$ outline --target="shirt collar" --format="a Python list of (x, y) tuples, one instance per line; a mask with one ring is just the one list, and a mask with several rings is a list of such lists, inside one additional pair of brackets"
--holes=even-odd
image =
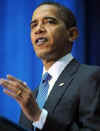
[[(70, 53), (68, 53), (68, 54), (64, 56), (57, 61), (49, 68), (48, 73), (53, 77), (51, 78), (57, 79), (64, 69), (70, 62), (73, 58), (72, 54)], [(47, 72), (43, 66), (43, 75), (46, 71)]]

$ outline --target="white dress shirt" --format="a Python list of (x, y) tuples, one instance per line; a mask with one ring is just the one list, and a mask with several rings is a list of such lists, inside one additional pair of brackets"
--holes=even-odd
[[(52, 77), (50, 81), (49, 82), (49, 87), (47, 97), (48, 97), (56, 81), (62, 72), (65, 68), (70, 62), (73, 58), (72, 54), (70, 53), (66, 55), (61, 58), (57, 61), (50, 67), (48, 71), (45, 70), (45, 68), (43, 68), (43, 74), (46, 72), (48, 72)], [(42, 129), (46, 121), (46, 120), (48, 113), (46, 109), (42, 109), (42, 111), (39, 121), (35, 122), (33, 122), (33, 126), (38, 127), (36, 128)]]

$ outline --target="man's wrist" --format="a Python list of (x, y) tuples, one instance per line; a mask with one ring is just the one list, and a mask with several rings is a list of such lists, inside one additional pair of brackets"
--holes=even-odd
[(41, 117), (42, 110), (39, 110), (36, 114), (34, 118), (33, 122), (36, 122), (40, 120), (40, 115)]
[(43, 108), (40, 116), (40, 119), (37, 121), (32, 123), (33, 126), (37, 128), (42, 129), (46, 121), (47, 116), (48, 114), (47, 110), (44, 109)]

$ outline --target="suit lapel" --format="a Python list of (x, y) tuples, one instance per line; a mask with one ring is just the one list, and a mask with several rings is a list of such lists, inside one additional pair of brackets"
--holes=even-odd
[(44, 108), (48, 110), (50, 114), (52, 111), (53, 113), (53, 109), (54, 110), (56, 106), (59, 102), (65, 91), (66, 89), (67, 91), (67, 89), (74, 78), (75, 75), (78, 69), (80, 64), (74, 59), (68, 64), (70, 65), (67, 65), (67, 66), (61, 74), (55, 84), (46, 102)]

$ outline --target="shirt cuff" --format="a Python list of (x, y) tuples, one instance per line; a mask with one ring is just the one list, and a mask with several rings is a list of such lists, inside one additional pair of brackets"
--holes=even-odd
[(37, 121), (32, 123), (33, 126), (41, 130), (43, 127), (46, 121), (47, 116), (48, 114), (47, 110), (44, 109), (43, 108), (40, 116), (40, 119)]

